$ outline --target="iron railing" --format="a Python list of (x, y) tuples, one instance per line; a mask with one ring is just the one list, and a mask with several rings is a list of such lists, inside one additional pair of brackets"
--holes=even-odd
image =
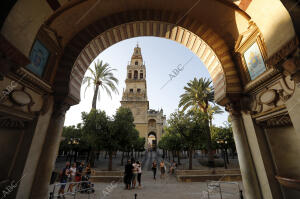
[[(50, 192), (49, 197), (49, 199), (52, 199), (61, 197), (69, 195), (69, 196), (73, 196), (74, 199), (76, 198), (76, 194), (80, 193), (84, 193), (83, 192), (88, 194), (88, 198), (90, 198), (90, 194), (94, 194), (95, 192), (93, 184), (89, 181), (79, 181), (81, 182), (76, 182), (60, 183), (54, 184), (54, 186), (52, 192)], [(67, 192), (63, 194), (59, 194), (60, 187), (63, 185), (65, 185), (65, 189), (67, 186), (68, 185), (72, 184), (74, 189), (74, 191), (72, 192)], [(84, 186), (82, 185), (89, 185), (89, 187), (87, 188), (83, 188)], [(58, 190), (57, 188), (58, 186)], [(57, 194), (56, 192), (57, 190)]]

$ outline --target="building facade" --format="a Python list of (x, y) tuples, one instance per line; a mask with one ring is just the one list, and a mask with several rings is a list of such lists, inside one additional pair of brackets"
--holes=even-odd
[(151, 147), (155, 148), (156, 144), (160, 139), (163, 132), (163, 128), (166, 118), (164, 114), (162, 109), (159, 111), (149, 109), (149, 102), (147, 96), (146, 68), (143, 60), (141, 52), (141, 48), (137, 45), (134, 50), (131, 60), (127, 67), (127, 77), (125, 81), (126, 85), (122, 98), (121, 102), (121, 106), (130, 108), (132, 112), (134, 117), (134, 121), (136, 128), (139, 132), (140, 137), (146, 137), (146, 147)]

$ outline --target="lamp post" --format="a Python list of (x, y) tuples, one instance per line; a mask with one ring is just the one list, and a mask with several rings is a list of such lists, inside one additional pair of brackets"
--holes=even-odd
[(226, 151), (227, 140), (222, 139), (218, 139), (217, 142), (217, 143), (221, 148), (223, 158), (224, 162), (224, 168), (227, 169), (227, 163), (225, 155), (226, 153), (225, 149)]
[(76, 153), (77, 152), (73, 151), (74, 145), (78, 145), (80, 140), (80, 138), (70, 138), (70, 141), (69, 139), (68, 143), (71, 147), (71, 153), (70, 164), (72, 160), (72, 156), (73, 152), (74, 152), (73, 158), (74, 156), (74, 161), (76, 161), (75, 157)]

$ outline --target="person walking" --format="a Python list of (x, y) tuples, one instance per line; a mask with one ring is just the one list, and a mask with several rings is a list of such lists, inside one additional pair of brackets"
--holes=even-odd
[(154, 160), (152, 164), (152, 168), (154, 180), (156, 180), (156, 176), (157, 166), (156, 160)]
[(139, 188), (141, 188), (141, 181), (142, 169), (141, 164), (138, 160), (137, 162), (138, 176), (137, 177), (139, 185)]
[(132, 171), (133, 167), (130, 160), (128, 160), (127, 165), (126, 163), (125, 167), (124, 182), (126, 187), (124, 188), (130, 190), (131, 183), (132, 179)]
[(160, 162), (160, 169), (161, 173), (160, 178), (164, 178), (165, 176), (165, 172), (166, 168), (165, 170), (165, 164), (163, 160)]
[[(76, 163), (73, 163), (71, 168), (70, 169), (70, 182), (75, 182), (76, 170)], [(68, 193), (68, 191), (73, 192), (73, 188), (74, 184), (72, 183), (70, 183), (68, 188), (67, 191)]]
[(67, 183), (70, 170), (69, 171), (70, 167), (70, 162), (66, 162), (66, 165), (63, 169), (60, 174), (60, 183), (62, 183), (62, 184), (59, 190), (58, 195), (59, 195), (58, 198), (61, 198), (61, 196), (60, 196), (62, 193), (62, 197), (65, 198), (64, 193), (64, 191), (66, 184)]

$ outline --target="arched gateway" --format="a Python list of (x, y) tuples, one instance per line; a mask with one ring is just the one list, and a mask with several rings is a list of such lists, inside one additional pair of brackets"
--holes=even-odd
[[(184, 1), (164, 0), (126, 0), (86, 0), (56, 1), (16, 0), (9, 3), (5, 12), (1, 13), (0, 60), (0, 86), (2, 93), (0, 100), (0, 145), (3, 149), (0, 161), (0, 188), (4, 187), (12, 180), (17, 181), (26, 174), (11, 197), (22, 198), (46, 198), (51, 174), (64, 122), (64, 116), (69, 107), (80, 102), (80, 88), (82, 79), (86, 70), (95, 57), (105, 49), (117, 42), (137, 36), (156, 36), (173, 40), (185, 46), (198, 56), (206, 66), (213, 81), (216, 102), (226, 107), (231, 114), (235, 141), (237, 148), (246, 197), (250, 199), (296, 198), (300, 195), (290, 186), (281, 182), (287, 179), (294, 185), (300, 176), (300, 164), (297, 154), (300, 148), (300, 127), (299, 46), (291, 18), (299, 13), (299, 7), (288, 10), (283, 5), (290, 5), (293, 0), (241, 0), (237, 1), (217, 0), (188, 0)], [(294, 24), (299, 24), (299, 18), (294, 17)], [(134, 77), (134, 71), (130, 74)]]

